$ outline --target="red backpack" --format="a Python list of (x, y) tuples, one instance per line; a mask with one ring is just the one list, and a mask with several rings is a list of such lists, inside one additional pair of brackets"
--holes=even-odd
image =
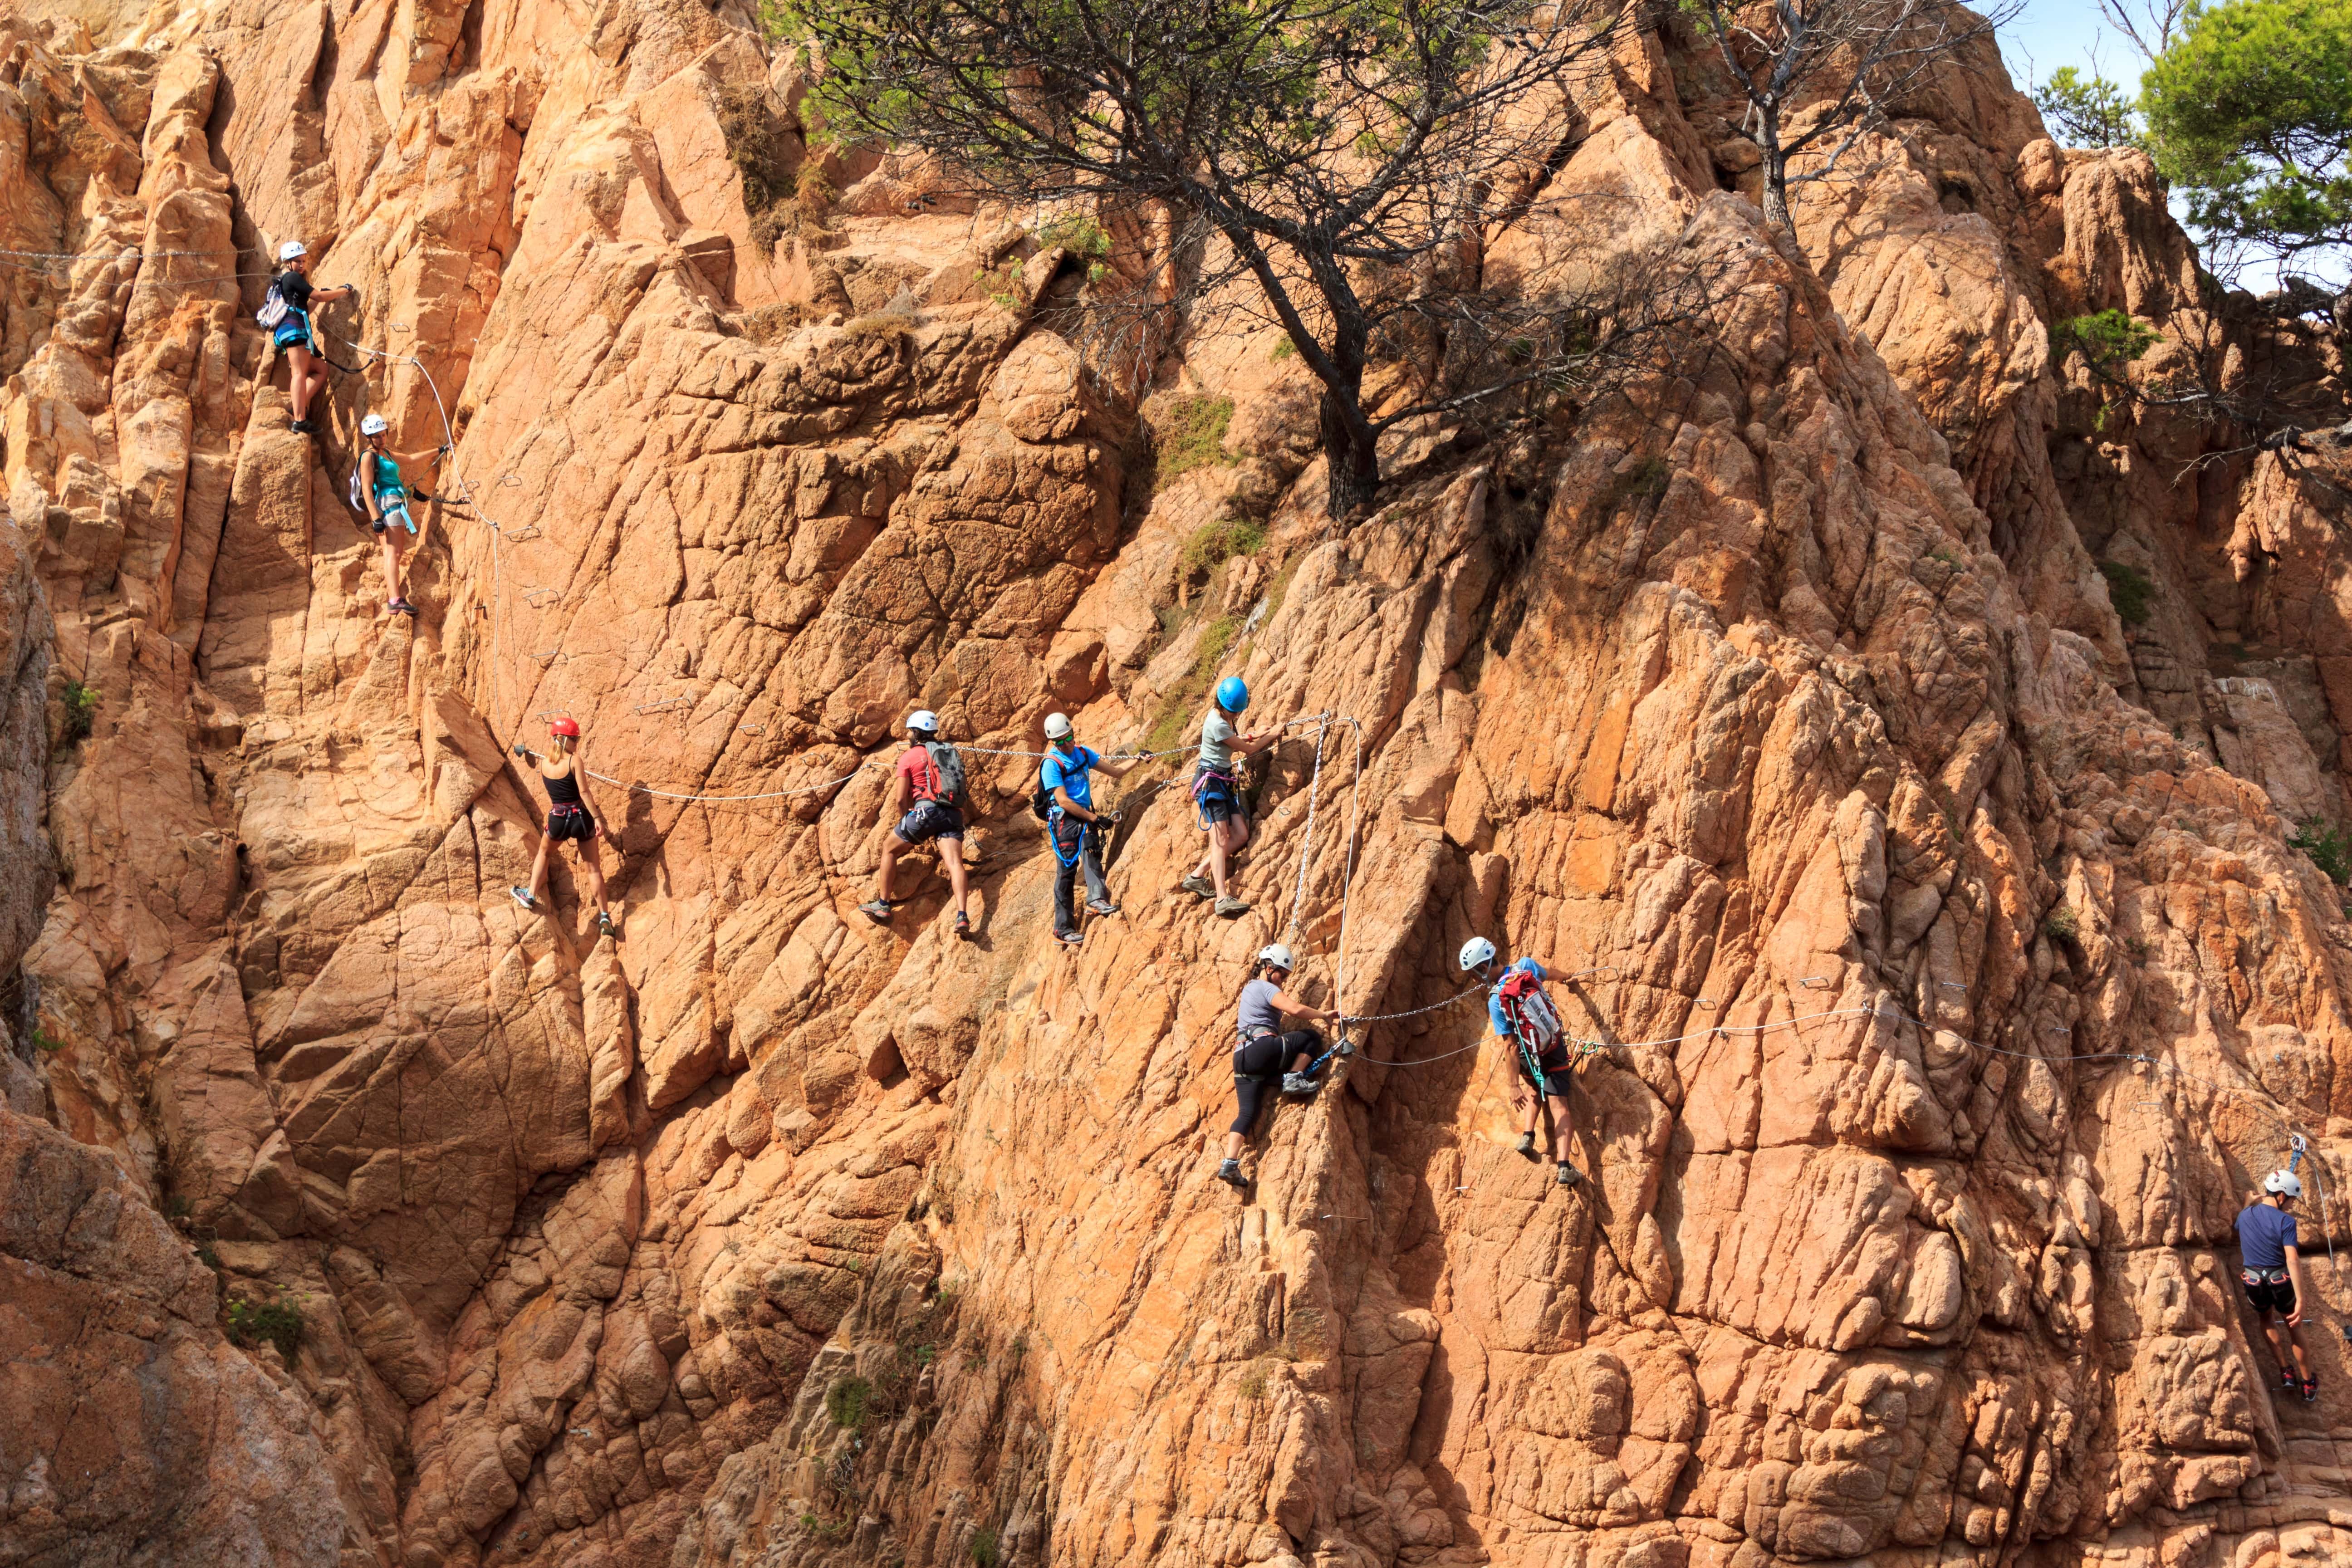
[(1511, 1025), (1515, 1038), (1539, 1057), (1552, 1051), (1560, 1041), (1565, 1031), (1537, 975), (1528, 970), (1515, 968), (1507, 973), (1497, 989), (1506, 1020)]

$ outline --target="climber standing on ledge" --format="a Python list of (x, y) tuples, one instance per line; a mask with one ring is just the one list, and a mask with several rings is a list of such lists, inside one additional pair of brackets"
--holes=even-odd
[(1232, 919), (1248, 911), (1249, 904), (1229, 894), (1229, 859), (1246, 844), (1251, 834), (1236, 783), (1237, 762), (1274, 743), (1276, 733), (1243, 734), (1233, 722), (1247, 707), (1250, 693), (1240, 677), (1226, 677), (1215, 687), (1213, 709), (1204, 723), (1192, 789), (1209, 847), (1197, 868), (1179, 885), (1199, 898), (1214, 898), (1213, 913)]
[[(536, 856), (529, 887), (510, 887), (509, 893), (524, 910), (538, 912), (551, 848), (565, 839), (576, 840), (598, 913), (599, 934), (618, 938), (618, 929), (605, 903), (605, 889), (597, 849), (598, 820), (587, 794), (587, 777), (579, 742), (580, 728), (575, 720), (564, 715), (551, 721), (551, 755), (541, 756), (517, 742), (512, 749), (518, 757), (535, 763), (547, 789), (551, 807)], [(607, 826), (603, 836), (618, 849), (621, 840)]]
[(1082, 940), (1073, 906), (1078, 875), (1082, 868), (1087, 889), (1087, 910), (1098, 918), (1118, 913), (1118, 906), (1111, 900), (1101, 867), (1100, 826), (1117, 824), (1118, 812), (1097, 808), (1091, 799), (1089, 773), (1097, 769), (1114, 777), (1122, 776), (1135, 765), (1132, 760), (1110, 760), (1076, 742), (1073, 725), (1066, 714), (1049, 713), (1043, 725), (1048, 749), (1040, 767), (1041, 788), (1049, 800), (1047, 822), (1058, 866), (1055, 884), (1055, 936), (1063, 943), (1075, 946)]
[(892, 892), (897, 859), (909, 847), (935, 840), (950, 877), (955, 904), (954, 934), (968, 941), (973, 935), (967, 910), (967, 876), (961, 855), (966, 820), (960, 803), (965, 790), (961, 761), (954, 748), (938, 739), (938, 717), (930, 710), (917, 710), (905, 721), (909, 745), (896, 763), (888, 814), (901, 816), (896, 826), (885, 838), (878, 868), (876, 898), (858, 906), (861, 912), (881, 924), (889, 922), (894, 906)]
[(1282, 1029), (1286, 1016), (1335, 1024), (1338, 1016), (1313, 1007), (1284, 989), (1296, 965), (1290, 950), (1279, 942), (1261, 949), (1239, 999), (1236, 1028), (1241, 1040), (1232, 1057), (1238, 1110), (1226, 1137), (1224, 1155), (1215, 1175), (1239, 1189), (1246, 1186), (1239, 1158), (1268, 1090), (1277, 1081), (1284, 1094), (1313, 1096), (1319, 1082), (1307, 1071), (1324, 1042), (1314, 1028)]
[(286, 353), (290, 367), (291, 432), (314, 435), (317, 427), (307, 419), (310, 402), (325, 385), (328, 374), (312, 331), (310, 312), (314, 305), (354, 297), (356, 286), (317, 288), (308, 279), (309, 263), (306, 247), (299, 241), (288, 241), (279, 247), (280, 270), (270, 282), (271, 305), (281, 302), (284, 308), (274, 321), (267, 319), (270, 304), (265, 304), (263, 323), (272, 329), (274, 344)]
[(365, 441), (353, 487), (370, 519), (372, 530), (381, 543), (389, 598), (386, 612), (415, 616), (415, 607), (405, 599), (402, 582), (400, 530), (405, 528), (408, 542), (414, 542), (418, 531), (408, 508), (409, 498), (398, 460), (386, 449), (387, 423), (380, 415), (369, 414), (359, 426)]
[(2317, 1402), (2317, 1381), (2311, 1373), (2298, 1331), (2304, 1316), (2303, 1300), (2311, 1298), (2298, 1247), (2297, 1225), (2289, 1209), (2302, 1194), (2302, 1183), (2290, 1170), (2276, 1170), (2263, 1180), (2265, 1197), (2247, 1205), (2234, 1222), (2242, 1251), (2242, 1280), (2248, 1300), (2258, 1312), (2265, 1334), (2279, 1363), (2282, 1391), (2293, 1392), (2299, 1388), (2305, 1404)]
[[(1532, 957), (1523, 957), (1504, 967), (1488, 992), (1489, 1016), (1494, 1034), (1510, 1042), (1517, 1072), (1512, 1080), (1513, 1105), (1521, 1113), (1522, 1129), (1516, 1151), (1531, 1159), (1536, 1157), (1536, 1130), (1542, 1105), (1548, 1101), (1552, 1116), (1557, 1183), (1570, 1187), (1584, 1180), (1570, 1161), (1570, 1078), (1581, 1065), (1581, 1058), (1571, 1060), (1563, 1026), (1544, 989), (1547, 969)], [(1459, 967), (1487, 982), (1498, 956), (1495, 944), (1482, 937), (1472, 937), (1459, 952)]]

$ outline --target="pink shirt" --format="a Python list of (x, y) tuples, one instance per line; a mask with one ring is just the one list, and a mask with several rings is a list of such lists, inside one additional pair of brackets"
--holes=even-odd
[(931, 762), (927, 750), (919, 745), (910, 746), (897, 763), (895, 772), (908, 778), (911, 786), (912, 799), (919, 802), (938, 799), (940, 792), (940, 783), (937, 768)]

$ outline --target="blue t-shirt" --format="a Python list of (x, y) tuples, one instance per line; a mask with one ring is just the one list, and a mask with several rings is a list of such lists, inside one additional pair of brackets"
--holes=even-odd
[(1057, 788), (1063, 790), (1075, 805), (1089, 810), (1093, 808), (1090, 792), (1089, 771), (1102, 761), (1100, 754), (1089, 748), (1080, 746), (1068, 750), (1052, 746), (1041, 765), (1041, 782), (1049, 794)]
[(2242, 1210), (2236, 1222), (2243, 1264), (2252, 1268), (2284, 1268), (2286, 1265), (2284, 1247), (2298, 1246), (2296, 1222), (2293, 1216), (2265, 1202), (2258, 1202)]
[(1539, 983), (1547, 978), (1546, 972), (1538, 962), (1530, 957), (1524, 957), (1506, 966), (1489, 992), (1488, 1002), (1490, 1020), (1495, 1035), (1509, 1038), (1512, 1033), (1504, 1011), (1500, 995), (1500, 984), (1502, 980), (1515, 971), (1524, 971), (1532, 974)]

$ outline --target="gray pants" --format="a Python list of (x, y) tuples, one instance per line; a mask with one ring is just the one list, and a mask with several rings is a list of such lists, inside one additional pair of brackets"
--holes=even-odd
[(1058, 864), (1055, 885), (1055, 931), (1057, 935), (1074, 934), (1078, 930), (1073, 902), (1078, 873), (1083, 867), (1089, 902), (1108, 902), (1109, 897), (1101, 867), (1099, 843), (1102, 828), (1062, 816), (1054, 821), (1052, 836)]

